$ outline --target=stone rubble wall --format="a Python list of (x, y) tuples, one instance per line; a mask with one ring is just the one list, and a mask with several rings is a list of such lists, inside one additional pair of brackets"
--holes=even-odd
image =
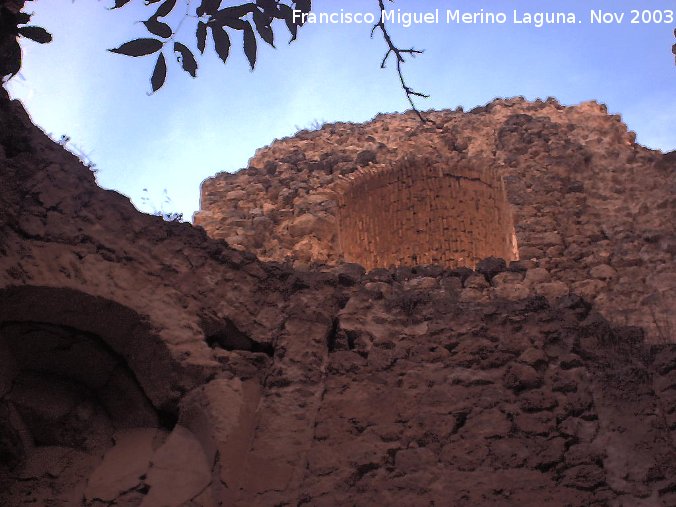
[[(507, 288), (520, 285), (522, 275), (491, 262), (480, 264), (478, 272), (425, 269), (375, 270), (364, 282), (339, 313), (335, 337), (330, 350), (324, 397), (317, 421), (302, 488), (301, 505), (522, 505), (670, 505), (674, 492), (667, 493), (674, 457), (671, 440), (662, 451), (644, 447), (652, 432), (671, 424), (675, 415), (669, 407), (674, 395), (665, 377), (654, 375), (656, 399), (650, 410), (639, 409), (637, 401), (652, 389), (639, 366), (641, 334), (628, 329), (615, 331), (579, 297), (555, 298), (555, 303), (542, 296), (522, 296), (509, 303), (497, 293), (516, 294)], [(659, 354), (659, 369), (673, 375), (676, 356)], [(630, 428), (642, 428), (638, 437)]]
[[(676, 501), (676, 344), (646, 345), (641, 328), (612, 326), (593, 305), (569, 293), (568, 285), (545, 259), (482, 259), (475, 269), (422, 266), (366, 270), (350, 262), (303, 271), (278, 262), (262, 262), (251, 253), (235, 250), (188, 224), (170, 223), (138, 212), (124, 196), (98, 188), (91, 172), (33, 125), (21, 105), (0, 91), (0, 500), (0, 505), (175, 507), (388, 504), (425, 505), (673, 505)], [(659, 228), (645, 253), (659, 252)]]
[[(212, 237), (225, 239), (232, 247), (253, 252), (263, 260), (287, 260), (299, 267), (318, 263), (337, 264), (350, 259), (369, 268), (388, 265), (441, 263), (447, 267), (475, 265), (480, 257), (495, 256), (533, 260), (555, 282), (595, 303), (606, 317), (620, 324), (641, 326), (653, 340), (670, 339), (676, 325), (672, 316), (676, 301), (675, 238), (673, 228), (676, 206), (676, 156), (648, 149), (635, 143), (635, 137), (617, 115), (609, 115), (605, 106), (591, 102), (565, 108), (554, 100), (530, 102), (518, 99), (499, 99), (471, 111), (436, 111), (427, 113), (431, 123), (421, 124), (414, 114), (380, 115), (365, 124), (332, 123), (315, 132), (302, 131), (258, 151), (245, 169), (235, 173), (220, 173), (202, 184), (201, 207), (194, 220)], [(441, 196), (436, 208), (448, 212), (445, 225), (419, 234), (410, 232), (405, 224), (445, 223), (432, 219), (431, 199), (412, 207), (394, 191), (359, 191), (360, 175), (374, 173), (383, 178), (401, 179), (400, 166), (423, 172), (429, 167), (452, 168), (466, 166), (478, 179), (487, 168), (503, 179), (509, 209), (495, 215), (504, 224), (485, 232), (487, 248), (471, 252), (472, 236), (446, 233), (467, 227), (453, 210), (453, 194)], [(385, 206), (411, 213), (393, 220), (374, 220)], [(513, 225), (518, 256), (507, 247), (506, 231)], [(464, 200), (477, 200), (469, 188), (463, 188)], [(355, 209), (363, 221), (348, 214)], [(456, 239), (465, 245), (447, 244)]]

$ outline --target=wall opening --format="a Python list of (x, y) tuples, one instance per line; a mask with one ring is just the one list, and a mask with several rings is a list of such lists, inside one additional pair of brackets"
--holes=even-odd
[(437, 264), (452, 268), (461, 266), (474, 267), (479, 260), (491, 256), (512, 260), (519, 258), (511, 212), (502, 178), (496, 170), (479, 162), (460, 161), (452, 167), (424, 160), (409, 160), (401, 161), (396, 167), (381, 169), (364, 169), (350, 175), (343, 184), (339, 199), (338, 226), (339, 247), (345, 261), (359, 263), (368, 269), (404, 265)]
[(166, 363), (166, 351), (155, 341), (148, 326), (136, 312), (115, 302), (70, 289), (24, 286), (0, 289), (0, 505), (38, 504), (41, 492), (49, 491), (56, 505), (80, 505), (88, 480), (106, 452), (117, 445), (119, 436), (134, 431), (157, 436), (157, 446), (175, 424), (177, 413), (158, 395), (154, 401), (147, 395), (154, 390), (155, 377), (147, 375), (138, 361), (153, 356), (160, 363)]

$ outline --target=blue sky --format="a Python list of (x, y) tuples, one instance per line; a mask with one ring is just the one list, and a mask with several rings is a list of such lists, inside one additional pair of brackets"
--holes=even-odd
[[(55, 37), (47, 46), (23, 41), (24, 63), (21, 73), (8, 84), (11, 95), (23, 101), (36, 124), (55, 137), (70, 136), (70, 143), (97, 164), (99, 185), (124, 193), (144, 212), (154, 207), (183, 213), (188, 219), (199, 206), (199, 183), (215, 173), (243, 168), (256, 149), (316, 122), (367, 121), (378, 113), (402, 111), (408, 107), (392, 65), (384, 71), (378, 68), (386, 46), (378, 34), (371, 40), (369, 26), (362, 24), (305, 25), (292, 45), (283, 22), (275, 26), (276, 50), (260, 42), (256, 71), (249, 72), (239, 34), (234, 34), (230, 60), (224, 66), (210, 47), (199, 61), (198, 79), (192, 79), (170, 60), (166, 86), (150, 97), (150, 79), (155, 57), (130, 58), (105, 51), (131, 39), (148, 35), (144, 26), (136, 21), (147, 19), (158, 5), (145, 7), (142, 0), (134, 0), (122, 9), (108, 11), (114, 0), (38, 0), (27, 5), (35, 13), (32, 23), (46, 27)], [(552, 97), (567, 105), (593, 99), (606, 103), (611, 113), (619, 113), (645, 146), (665, 151), (676, 150), (676, 68), (671, 50), (676, 22), (631, 24), (631, 9), (676, 10), (673, 0), (398, 0), (385, 6), (414, 12), (441, 10), (441, 23), (412, 26), (391, 25), (391, 34), (400, 47), (425, 48), (425, 53), (406, 64), (404, 70), (410, 85), (432, 96), (417, 103), (421, 109), (470, 108), (500, 97), (522, 95), (529, 99)], [(539, 27), (512, 23), (515, 8), (520, 17), (526, 12), (574, 12), (581, 23)], [(444, 23), (445, 10), (507, 12), (508, 22), (502, 25)], [(313, 0), (314, 12), (377, 12), (377, 0)], [(589, 24), (589, 10), (626, 13), (622, 24)], [(184, 22), (176, 39), (195, 48), (194, 20)], [(153, 204), (142, 202), (145, 187)], [(162, 204), (164, 189), (173, 202)], [(177, 26), (180, 16), (173, 16), (170, 25)]]

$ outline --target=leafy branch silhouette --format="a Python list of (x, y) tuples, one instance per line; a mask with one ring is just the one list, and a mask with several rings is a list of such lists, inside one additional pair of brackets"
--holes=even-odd
[(21, 67), (21, 49), (18, 42), (18, 37), (21, 36), (32, 40), (41, 44), (52, 42), (52, 36), (43, 27), (31, 26), (27, 24), (30, 22), (31, 15), (19, 11), (22, 5), (14, 5), (6, 0), (0, 3), (0, 77), (4, 81), (6, 76), (12, 77), (18, 73)]
[[(167, 67), (164, 49), (173, 42), (173, 52), (184, 71), (195, 78), (198, 67), (197, 59), (190, 49), (184, 44), (174, 39), (180, 25), (186, 18), (192, 17), (198, 20), (195, 34), (198, 50), (202, 55), (205, 51), (209, 30), (216, 54), (225, 64), (230, 54), (231, 43), (230, 32), (239, 30), (243, 35), (243, 48), (252, 71), (255, 67), (258, 48), (256, 34), (266, 43), (274, 48), (274, 32), (272, 26), (273, 21), (278, 20), (284, 21), (291, 35), (290, 43), (296, 39), (298, 28), (303, 25), (301, 16), (294, 16), (294, 12), (308, 13), (311, 9), (311, 0), (294, 0), (287, 4), (277, 0), (259, 0), (229, 7), (221, 7), (222, 0), (202, 0), (192, 15), (189, 0), (186, 1), (186, 14), (175, 31), (163, 19), (170, 15), (177, 5), (177, 0), (164, 0), (150, 17), (143, 24), (153, 37), (140, 38), (127, 42), (109, 51), (133, 57), (145, 56), (159, 53), (151, 78), (152, 93), (158, 91), (166, 81)], [(132, 0), (116, 0), (112, 10), (127, 5)], [(163, 0), (146, 0), (147, 6), (157, 3)]]
[[(167, 56), (172, 53), (184, 71), (194, 78), (197, 76), (198, 64), (196, 56), (186, 44), (175, 39), (184, 21), (191, 18), (198, 20), (195, 31), (196, 47), (200, 54), (204, 55), (210, 31), (215, 53), (225, 64), (230, 55), (232, 31), (242, 33), (244, 52), (252, 71), (256, 66), (258, 47), (257, 35), (264, 42), (275, 48), (273, 21), (283, 20), (291, 36), (290, 43), (296, 40), (299, 28), (303, 25), (304, 14), (310, 13), (312, 6), (311, 0), (263, 0), (259, 0), (231, 6), (222, 6), (225, 0), (202, 0), (196, 8), (191, 9), (191, 0), (183, 0), (185, 14), (174, 29), (170, 26), (167, 19), (180, 3), (176, 0), (144, 0), (146, 6), (154, 9), (153, 15), (142, 22), (150, 36), (127, 41), (109, 52), (135, 57), (158, 55), (150, 78), (152, 93), (158, 91), (167, 81)], [(21, 65), (21, 51), (17, 41), (17, 36), (24, 36), (41, 43), (50, 42), (52, 37), (45, 29), (33, 26), (19, 26), (29, 22), (31, 15), (19, 12), (25, 0), (13, 0), (13, 9), (0, 8), (0, 47), (0, 70), (3, 75), (15, 76)], [(413, 57), (424, 52), (413, 48), (403, 49), (396, 46), (388, 32), (383, 14), (385, 8), (383, 0), (378, 0), (380, 18), (371, 31), (372, 38), (376, 30), (381, 30), (387, 49), (380, 68), (386, 68), (387, 59), (394, 56), (400, 83), (413, 110), (422, 121), (426, 121), (414, 103), (413, 97), (428, 98), (426, 94), (414, 90), (407, 84), (402, 71), (405, 55)], [(114, 0), (112, 10), (121, 8), (129, 4), (132, 0)], [(5, 4), (9, 0), (0, 0), (0, 5)]]
[[(186, 4), (186, 15), (181, 21), (190, 16), (198, 18), (196, 33), (197, 47), (200, 53), (204, 54), (209, 29), (211, 33), (215, 51), (224, 64), (230, 55), (231, 41), (228, 31), (236, 30), (243, 32), (243, 49), (252, 70), (255, 69), (257, 49), (256, 31), (263, 41), (274, 47), (274, 35), (272, 24), (273, 20), (284, 20), (291, 35), (290, 43), (296, 39), (298, 28), (303, 25), (303, 15), (294, 15), (294, 11), (308, 14), (311, 10), (311, 0), (296, 0), (287, 5), (279, 0), (259, 0), (239, 5), (221, 8), (222, 0), (203, 0), (195, 10), (194, 16), (190, 12), (190, 0)], [(161, 19), (167, 17), (177, 5), (177, 0), (165, 0), (143, 24), (151, 34), (160, 38), (141, 38), (130, 41), (109, 51), (133, 57), (144, 56), (159, 53), (151, 78), (151, 84), (153, 93), (162, 87), (166, 81), (167, 71), (166, 59), (162, 50), (173, 40), (173, 50), (184, 71), (195, 77), (198, 66), (196, 58), (186, 45), (173, 39), (178, 30), (174, 30)], [(386, 63), (390, 56), (394, 56), (401, 86), (412, 109), (423, 122), (427, 121), (415, 105), (413, 97), (429, 98), (426, 94), (417, 91), (408, 86), (403, 74), (402, 65), (405, 61), (404, 55), (423, 54), (422, 50), (400, 48), (395, 45), (387, 29), (383, 13), (385, 9), (383, 0), (378, 0), (380, 11), (379, 21), (372, 27), (371, 36), (379, 29), (387, 46), (387, 51), (381, 63), (381, 68), (386, 68)], [(127, 4), (132, 0), (116, 0), (113, 10)], [(162, 0), (146, 0), (147, 5), (158, 3)], [(253, 27), (249, 18), (253, 19)]]
[[(195, 78), (199, 64), (194, 54), (186, 45), (174, 39), (186, 18), (197, 18), (197, 27), (195, 33), (198, 51), (203, 55), (210, 30), (216, 55), (225, 63), (229, 56), (231, 45), (230, 33), (234, 30), (242, 32), (244, 52), (253, 71), (256, 64), (257, 48), (256, 33), (265, 42), (274, 47), (273, 20), (283, 20), (291, 34), (291, 43), (296, 39), (298, 30), (303, 24), (303, 15), (294, 16), (294, 10), (304, 14), (311, 12), (311, 0), (262, 0), (221, 8), (222, 0), (202, 0), (197, 8), (191, 14), (191, 0), (183, 0), (186, 6), (186, 13), (174, 30), (163, 19), (173, 12), (178, 0), (144, 0), (146, 6), (160, 3), (153, 14), (143, 23), (152, 37), (135, 39), (109, 51), (134, 57), (158, 54), (151, 78), (152, 93), (164, 86), (167, 74), (167, 66), (164, 49), (173, 42), (173, 52), (182, 69)], [(26, 0), (0, 0), (0, 77), (10, 79), (19, 72), (21, 65), (21, 51), (17, 38), (21, 36), (42, 43), (50, 42), (52, 37), (44, 28), (28, 25), (31, 15), (20, 11)], [(413, 110), (422, 121), (427, 121), (415, 105), (414, 97), (427, 98), (426, 94), (416, 91), (407, 84), (402, 69), (406, 56), (414, 57), (424, 52), (413, 48), (403, 49), (396, 46), (388, 32), (383, 13), (385, 9), (384, 0), (378, 0), (381, 16), (371, 29), (371, 37), (379, 29), (388, 48), (380, 65), (384, 69), (389, 58), (394, 57), (399, 80), (407, 99)], [(132, 0), (114, 0), (115, 4), (111, 9), (117, 9), (129, 4)], [(671, 48), (676, 60), (676, 43)]]

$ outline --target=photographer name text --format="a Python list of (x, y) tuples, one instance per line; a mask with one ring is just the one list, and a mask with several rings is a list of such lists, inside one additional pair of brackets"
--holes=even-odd
[(421, 25), (447, 24), (466, 25), (502, 25), (509, 24), (529, 26), (540, 28), (552, 25), (577, 24), (611, 25), (634, 24), (650, 24), (673, 23), (675, 18), (675, 11), (670, 9), (643, 9), (619, 10), (591, 9), (588, 13), (570, 12), (535, 12), (514, 10), (510, 11), (489, 11), (482, 9), (475, 11), (464, 11), (457, 9), (436, 9), (428, 11), (404, 11), (400, 9), (383, 10), (380, 14), (371, 12), (346, 11), (342, 9), (338, 12), (311, 12), (305, 13), (299, 10), (293, 10), (293, 22), (313, 24), (374, 24), (381, 22), (400, 25), (405, 28)]

